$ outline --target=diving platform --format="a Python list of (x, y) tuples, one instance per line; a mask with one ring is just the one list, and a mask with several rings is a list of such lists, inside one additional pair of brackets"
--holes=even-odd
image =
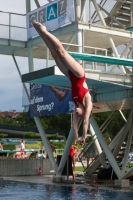
[[(103, 26), (99, 24), (90, 24), (83, 22), (78, 21), (61, 28), (58, 29), (51, 32), (54, 35), (61, 41), (65, 48), (69, 45), (69, 51), (73, 52), (77, 52), (77, 47), (81, 48), (82, 44), (81, 46), (76, 44), (76, 33), (79, 29), (81, 33), (83, 29), (84, 31), (84, 45), (85, 53), (89, 53), (94, 54), (96, 49), (98, 55), (99, 54), (106, 55), (107, 48), (108, 49), (110, 49), (110, 44), (108, 38), (108, 37), (112, 37), (114, 41), (116, 46), (122, 45), (130, 42), (133, 37), (133, 33), (132, 32), (121, 29), (115, 29), (107, 26), (107, 27)], [(41, 37), (37, 35), (37, 36), (27, 41), (27, 38), (23, 39), (24, 38), (20, 35), (19, 39), (13, 39), (15, 38), (5, 36), (0, 34), (0, 54), (5, 55), (11, 55), (24, 57), (28, 57), (28, 47), (30, 46), (32, 47), (33, 57), (35, 58), (46, 59), (47, 57), (47, 51), (46, 46)], [(49, 59), (53, 59), (51, 55), (49, 55)], [(4, 27), (1, 27), (1, 32), (3, 28)], [(82, 37), (82, 32), (81, 34), (81, 39)], [(9, 28), (12, 30), (12, 27)], [(26, 31), (25, 28), (23, 31)], [(71, 44), (70, 40), (72, 40)], [(23, 33), (26, 34), (25, 32)]]
[[(117, 110), (131, 109), (133, 106), (133, 90), (132, 86), (133, 76), (132, 74), (118, 74), (93, 70), (85, 70), (86, 74), (86, 81), (89, 87), (90, 91), (93, 101), (100, 109), (94, 108), (93, 111), (95, 113), (100, 112), (104, 112), (108, 111)], [(22, 75), (22, 82), (31, 83), (35, 83), (49, 85), (61, 87), (70, 88), (71, 84), (68, 78), (62, 74), (62, 73), (57, 66), (51, 66), (53, 67), (43, 69), (36, 71), (35, 71)]]

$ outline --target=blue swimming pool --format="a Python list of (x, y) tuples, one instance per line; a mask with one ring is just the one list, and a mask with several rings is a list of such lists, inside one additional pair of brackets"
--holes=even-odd
[(1, 180), (0, 183), (0, 200), (50, 200), (113, 200), (132, 200), (133, 198), (133, 192), (129, 191), (125, 192), (121, 191), (101, 190), (86, 188), (66, 186), (60, 186), (52, 185), (38, 184), (30, 183), (18, 182)]

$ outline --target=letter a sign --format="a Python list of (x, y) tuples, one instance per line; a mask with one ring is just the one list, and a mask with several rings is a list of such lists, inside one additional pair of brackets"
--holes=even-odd
[(41, 23), (46, 26), (47, 30), (50, 31), (57, 29), (65, 25), (69, 24), (74, 21), (75, 21), (75, 13), (74, 0), (55, 0), (50, 3), (43, 6), (31, 12), (27, 13), (26, 17), (27, 27), (27, 33), (28, 39), (29, 39), (37, 35), (39, 35), (38, 34), (33, 26), (33, 22), (36, 21), (40, 22)]

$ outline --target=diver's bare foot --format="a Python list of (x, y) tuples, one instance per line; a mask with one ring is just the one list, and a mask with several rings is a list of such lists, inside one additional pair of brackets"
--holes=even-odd
[(40, 33), (44, 34), (46, 31), (46, 27), (44, 26), (39, 22), (34, 21), (33, 24), (35, 29)]

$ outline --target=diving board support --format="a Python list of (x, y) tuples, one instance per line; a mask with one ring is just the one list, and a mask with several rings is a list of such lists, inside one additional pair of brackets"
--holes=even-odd
[(81, 11), (80, 20), (78, 21), (84, 21), (85, 11), (86, 1), (88, 0), (83, 0), (85, 1), (81, 1), (81, 5), (82, 3), (81, 8), (82, 8)]
[[(94, 6), (98, 15), (103, 26), (107, 26), (105, 20), (102, 15), (101, 10), (100, 12), (100, 8), (96, 1), (97, 0), (92, 0)], [(112, 37), (108, 36), (107, 35), (108, 40), (113, 51), (115, 56), (118, 57), (119, 57), (118, 52), (116, 48), (113, 40)], [(127, 73), (126, 72), (123, 66), (120, 66), (121, 69), (123, 73)]]
[[(63, 153), (60, 163), (58, 169), (57, 176), (61, 176), (61, 174), (65, 165), (67, 158), (68, 155), (73, 142), (74, 142), (74, 133), (73, 128), (71, 123), (71, 128), (68, 136), (66, 146)], [(79, 117), (78, 122), (78, 128), (79, 130), (82, 121)]]
[(129, 131), (130, 127), (133, 114), (133, 109), (130, 113), (130, 114), (124, 127), (122, 131), (122, 135), (119, 140), (119, 142), (118, 142), (114, 152), (113, 154), (115, 158), (117, 156), (122, 144), (123, 143), (128, 131)]
[(125, 179), (130, 176), (133, 172), (133, 166), (127, 171), (129, 172), (126, 172), (125, 176), (122, 178)]
[[(55, 172), (57, 172), (57, 163), (56, 163), (54, 158), (53, 153), (50, 146), (44, 130), (43, 128), (39, 117), (34, 117), (35, 122), (37, 126), (42, 139), (44, 145), (48, 154), (51, 164)], [(29, 72), (33, 72), (34, 70), (33, 54), (32, 46), (31, 44), (31, 40), (28, 40), (27, 46), (28, 48), (28, 56), (29, 68)], [(31, 10), (31, 4), (30, 0), (26, 0), (26, 12), (30, 12)]]
[(133, 133), (133, 119), (132, 119), (130, 128), (128, 136), (128, 139), (126, 144), (126, 148), (123, 160), (122, 169), (122, 174), (125, 175), (126, 167), (126, 166), (128, 162), (128, 158), (131, 146), (132, 139)]
[(118, 178), (119, 179), (123, 178), (122, 177), (120, 169), (112, 153), (111, 152), (110, 148), (109, 147), (106, 143), (100, 130), (93, 116), (90, 118), (90, 121), (92, 127), (93, 127), (99, 141), (103, 149), (103, 150), (107, 157), (115, 173), (117, 174)]
[(100, 161), (104, 168), (107, 168), (107, 166), (106, 162), (102, 153), (102, 150), (96, 135), (94, 130), (90, 122), (90, 132), (94, 141), (95, 145), (97, 149)]
[[(114, 43), (113, 39), (109, 36), (107, 36), (111, 47), (112, 47), (113, 52), (115, 56), (119, 58), (119, 55)], [(127, 73), (126, 72), (123, 66), (118, 67), (121, 69), (123, 73)]]
[[(22, 76), (19, 68), (15, 57), (13, 54), (12, 56), (17, 69), (19, 75), (21, 80), (22, 80)], [(26, 94), (28, 98), (29, 100), (30, 98), (30, 97), (25, 83), (22, 83), (25, 90)]]
[(44, 145), (46, 149), (46, 151), (48, 154), (50, 161), (51, 164), (56, 174), (58, 168), (57, 165), (56, 161), (55, 163), (55, 157), (54, 159), (53, 153), (47, 138), (44, 130), (40, 120), (39, 117), (34, 117), (34, 119), (35, 121), (40, 134)]
[[(131, 175), (131, 174), (133, 171), (133, 167), (127, 172), (125, 172), (127, 162), (129, 153), (130, 150), (133, 133), (133, 118), (132, 120), (133, 113), (133, 109), (130, 113), (130, 114), (125, 125), (109, 145), (109, 147), (106, 143), (94, 118), (93, 119), (93, 115), (90, 119), (90, 122), (92, 126), (93, 127), (99, 141), (103, 149), (103, 152), (100, 154), (104, 156), (106, 155), (109, 161), (109, 164), (107, 168), (111, 165), (113, 169), (118, 177), (119, 180), (124, 179)], [(117, 158), (120, 149), (127, 134), (128, 134), (128, 138), (125, 151), (123, 163), (122, 169), (120, 169), (116, 161), (116, 156)], [(85, 174), (90, 176), (100, 164), (100, 156), (91, 167), (90, 165), (89, 171)], [(114, 149), (113, 155), (111, 151)]]
[(102, 133), (106, 128), (108, 125), (112, 120), (116, 114), (115, 110), (114, 112), (112, 112), (109, 116), (101, 126), (100, 129)]
[(92, 1), (97, 13), (102, 24), (102, 25), (106, 26), (106, 24), (101, 12), (99, 7), (96, 1), (94, 0), (92, 0)]
[[(87, 171), (87, 175), (91, 176), (92, 174), (97, 168), (100, 164), (101, 162), (100, 163), (100, 158), (99, 158), (89, 167), (89, 171)], [(121, 137), (122, 136), (122, 132), (123, 128), (115, 137), (111, 142), (109, 145), (110, 150), (114, 149), (114, 148), (117, 144), (117, 143)], [(105, 158), (105, 153), (103, 152), (102, 153), (102, 154)]]
[(60, 162), (57, 173), (57, 176), (61, 175), (66, 162), (67, 158), (68, 155), (71, 147), (74, 140), (74, 137), (73, 128), (71, 127), (67, 141), (66, 146), (65, 148)]
[[(124, 58), (125, 53), (128, 51), (131, 45), (131, 40), (124, 50), (121, 55), (120, 58)], [(115, 64), (110, 71), (111, 72), (113, 72), (115, 70), (116, 66)]]

